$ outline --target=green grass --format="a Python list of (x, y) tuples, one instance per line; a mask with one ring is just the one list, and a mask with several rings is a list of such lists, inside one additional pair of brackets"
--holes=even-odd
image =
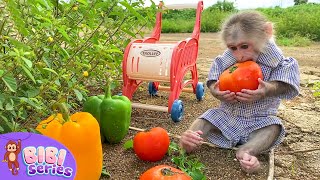
[(162, 32), (165, 33), (191, 33), (193, 30), (194, 25), (194, 21), (183, 19), (170, 20), (164, 19), (163, 21), (162, 28)]
[(285, 37), (280, 37), (276, 39), (277, 44), (281, 46), (291, 46), (300, 47), (304, 47), (308, 46), (312, 44), (312, 40), (307, 37), (303, 37), (299, 35), (296, 35), (291, 38)]
[[(273, 8), (260, 8), (256, 10), (267, 16), (270, 21), (274, 23), (277, 36), (277, 40), (278, 44), (285, 46), (308, 46), (314, 41), (320, 41), (320, 4), (305, 4), (284, 8), (277, 7)], [(174, 33), (187, 33), (192, 32), (194, 24), (195, 14), (188, 11), (175, 11), (172, 15), (168, 16), (170, 12), (164, 16), (162, 32), (167, 33), (167, 32)], [(225, 18), (231, 14), (239, 10), (233, 9), (227, 11), (219, 10), (219, 8), (214, 7), (210, 7), (205, 9), (202, 13), (201, 22), (201, 32), (216, 32), (220, 31), (221, 25)]]

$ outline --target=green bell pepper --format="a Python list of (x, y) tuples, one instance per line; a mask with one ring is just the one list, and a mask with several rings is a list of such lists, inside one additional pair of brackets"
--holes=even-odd
[(83, 106), (83, 110), (84, 112), (88, 112), (93, 115), (98, 122), (100, 127), (101, 141), (104, 142), (105, 140), (104, 134), (103, 136), (101, 129), (100, 112), (100, 105), (103, 99), (104, 99), (104, 95), (99, 95), (97, 96), (90, 96), (86, 102), (85, 102)]
[(131, 101), (125, 96), (115, 95), (111, 97), (111, 92), (109, 84), (111, 80), (107, 80), (105, 95), (93, 96), (86, 101), (84, 105), (84, 111), (91, 113), (97, 120), (100, 125), (101, 135), (110, 143), (119, 143), (126, 136), (128, 132), (131, 119), (131, 110), (132, 112)]

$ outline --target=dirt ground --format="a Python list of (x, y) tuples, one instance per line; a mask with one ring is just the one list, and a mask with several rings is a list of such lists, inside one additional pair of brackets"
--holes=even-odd
[[(320, 151), (315, 149), (320, 149), (320, 101), (317, 102), (313, 96), (310, 87), (314, 81), (320, 81), (320, 43), (316, 43), (308, 47), (281, 47), (285, 55), (295, 57), (299, 63), (301, 75), (301, 94), (293, 100), (285, 101), (284, 100), (279, 110), (279, 115), (283, 120), (287, 133), (284, 141), (279, 147), (275, 149), (275, 172), (274, 179), (282, 180), (293, 179), (320, 179)], [(186, 93), (182, 93), (179, 99), (183, 101), (185, 110), (183, 119), (178, 123), (174, 123), (168, 113), (139, 109), (133, 109), (131, 122), (131, 126), (144, 129), (159, 126), (165, 128), (169, 132), (173, 134), (179, 135), (200, 115), (208, 109), (218, 105), (218, 101), (212, 97), (206, 88), (205, 96), (202, 101), (197, 101), (194, 94)], [(263, 168), (261, 172), (257, 174), (247, 174), (241, 171), (239, 164), (235, 159), (235, 151), (224, 149), (214, 148), (203, 145), (194, 153), (205, 166), (205, 174), (208, 179), (267, 179), (268, 175), (268, 156), (266, 155), (259, 157), (263, 164)], [(104, 144), (104, 164), (111, 177), (103, 177), (100, 179), (112, 179), (117, 180), (136, 179), (146, 170), (156, 165), (165, 164), (175, 166), (171, 161), (171, 157), (166, 155), (164, 159), (158, 162), (144, 162), (138, 159), (132, 150), (125, 150), (123, 146), (124, 142), (133, 138), (137, 131), (129, 130), (129, 134), (121, 143), (114, 145)], [(205, 82), (212, 59), (224, 50), (218, 35), (213, 33), (201, 33), (200, 38), (200, 46), (197, 64), (199, 75), (199, 81)], [(168, 100), (168, 92), (159, 92), (160, 97), (152, 97), (148, 95), (146, 82), (135, 93), (132, 101), (141, 103), (167, 106)], [(162, 34), (161, 41), (177, 41), (182, 40), (190, 36), (190, 34)], [(172, 138), (171, 141), (178, 142), (178, 139)]]

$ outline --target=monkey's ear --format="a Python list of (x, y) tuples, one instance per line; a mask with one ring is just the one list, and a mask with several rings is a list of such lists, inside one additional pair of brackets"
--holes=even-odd
[(265, 26), (265, 30), (269, 38), (272, 38), (273, 34), (273, 26), (272, 22), (267, 22)]

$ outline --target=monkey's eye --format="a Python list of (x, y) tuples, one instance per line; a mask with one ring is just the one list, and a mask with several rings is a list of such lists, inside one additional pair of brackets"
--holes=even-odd
[(228, 47), (233, 51), (236, 51), (237, 49), (237, 47), (233, 46)]
[(247, 44), (243, 44), (239, 47), (242, 49), (248, 49), (249, 45)]

